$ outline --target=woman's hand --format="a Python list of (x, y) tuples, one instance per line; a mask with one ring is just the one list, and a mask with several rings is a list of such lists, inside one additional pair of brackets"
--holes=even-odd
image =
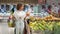
[(26, 16), (30, 16), (30, 12), (28, 12), (27, 11)]

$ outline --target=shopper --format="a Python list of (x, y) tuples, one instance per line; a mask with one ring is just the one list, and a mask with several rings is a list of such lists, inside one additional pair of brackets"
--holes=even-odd
[(52, 15), (55, 16), (54, 10), (52, 10), (52, 5), (49, 5), (48, 8), (47, 12)]
[(33, 9), (33, 5), (30, 5), (30, 6), (27, 12), (26, 11), (27, 17), (25, 18), (29, 19), (27, 21), (29, 25), (29, 22), (30, 16), (34, 16), (33, 11), (34, 13)]
[(41, 18), (45, 17), (49, 15), (48, 13), (45, 5), (42, 5), (42, 10), (41, 8), (40, 16)]
[(42, 9), (41, 12), (47, 12), (47, 10), (45, 5), (42, 5)]
[(60, 3), (58, 3), (59, 8), (58, 13), (59, 18), (60, 16)]
[(48, 7), (48, 13), (51, 14), (51, 13), (52, 9), (51, 11), (52, 7), (50, 4)]
[(28, 9), (28, 11), (30, 14), (30, 16), (34, 16), (33, 12), (34, 14), (33, 5), (30, 5)]
[(27, 12), (29, 7), (27, 6), (29, 5), (24, 5), (24, 11)]
[(15, 17), (16, 21), (15, 20), (16, 26), (15, 25), (16, 30), (16, 34), (23, 34), (24, 28), (24, 19), (26, 14), (23, 10), (24, 6), (23, 4), (17, 4), (17, 11), (14, 12), (13, 16)]
[(26, 13), (27, 17), (26, 16), (27, 22), (27, 34), (30, 34), (30, 30), (31, 32), (29, 25), (30, 17), (35, 15), (33, 15), (34, 10), (33, 12), (33, 6), (31, 5), (28, 9)]
[(55, 7), (55, 3), (52, 3), (52, 9), (53, 11)]
[(53, 11), (54, 9), (54, 13), (57, 14), (58, 14), (58, 10), (59, 10), (58, 6), (54, 3), (53, 2), (52, 9)]

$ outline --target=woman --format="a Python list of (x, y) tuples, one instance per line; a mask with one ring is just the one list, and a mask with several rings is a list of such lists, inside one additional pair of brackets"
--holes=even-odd
[(22, 4), (17, 4), (17, 11), (14, 12), (13, 16), (15, 17), (16, 21), (15, 20), (16, 25), (15, 29), (16, 27), (16, 34), (23, 34), (24, 26), (24, 19), (26, 14), (25, 13), (23, 10), (24, 9), (24, 5)]

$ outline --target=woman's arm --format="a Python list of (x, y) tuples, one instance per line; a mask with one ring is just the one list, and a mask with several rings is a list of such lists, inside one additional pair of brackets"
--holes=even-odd
[(27, 12), (25, 18), (25, 24), (26, 26), (27, 34), (30, 34), (30, 28), (28, 23), (27, 22), (28, 18), (26, 18), (30, 16), (30, 14), (31, 13)]

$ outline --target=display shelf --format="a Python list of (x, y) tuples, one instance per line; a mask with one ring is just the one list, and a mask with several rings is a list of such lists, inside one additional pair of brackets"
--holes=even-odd
[(0, 13), (0, 19), (8, 19), (10, 15), (10, 13)]

